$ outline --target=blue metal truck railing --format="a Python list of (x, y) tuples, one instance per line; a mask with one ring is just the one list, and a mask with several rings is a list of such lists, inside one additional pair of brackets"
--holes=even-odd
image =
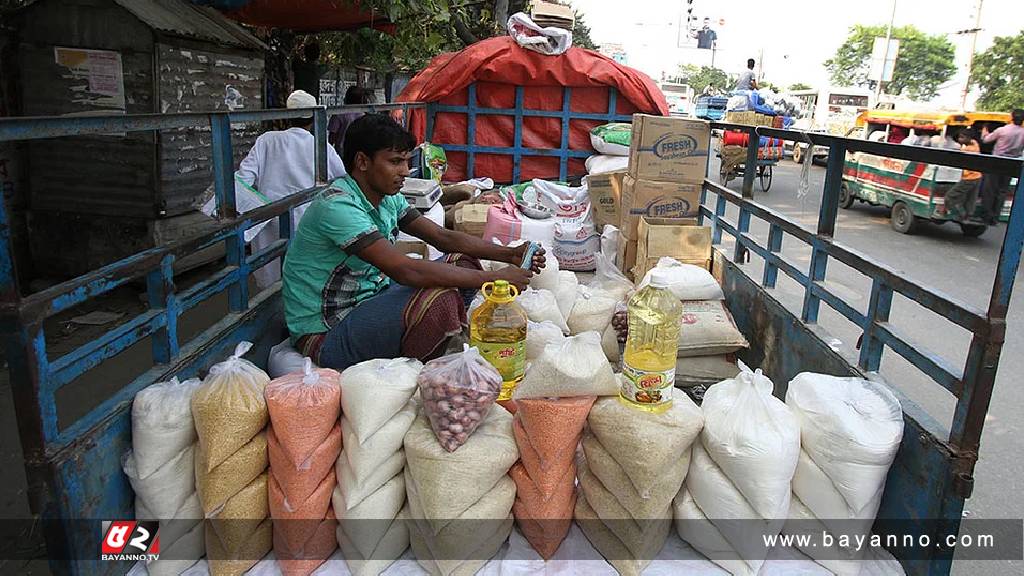
[[(856, 367), (860, 374), (878, 371), (886, 347), (901, 356), (957, 398), (952, 427), (948, 431), (914, 406), (904, 409), (912, 414), (901, 454), (919, 474), (901, 474), (898, 465), (890, 475), (879, 517), (946, 518), (954, 529), (959, 525), (964, 501), (973, 491), (973, 474), (1006, 330), (1006, 317), (1024, 242), (1024, 210), (1016, 205), (1024, 200), (1024, 161), (943, 150), (898, 145), (776, 129), (713, 123), (714, 128), (742, 130), (750, 134), (746, 159), (756, 158), (759, 135), (829, 147), (826, 175), (816, 230), (810, 231), (750, 199), (754, 172), (746, 171), (742, 196), (705, 178), (699, 220), (710, 220), (713, 244), (720, 245), (723, 231), (735, 239), (733, 262), (741, 262), (747, 250), (765, 260), (761, 287), (774, 289), (780, 270), (800, 285), (804, 292), (800, 321), (807, 325), (815, 325), (822, 301), (860, 328), (862, 341)], [(987, 310), (982, 310), (937, 291), (920, 286), (889, 267), (834, 241), (845, 153), (860, 151), (882, 156), (1014, 176), (1019, 178)], [(965, 365), (958, 368), (938, 354), (917, 347), (889, 322), (894, 292), (900, 294), (970, 332), (972, 338)], [(825, 283), (828, 259), (835, 259), (871, 279), (870, 299), (866, 315), (826, 287)], [(808, 271), (800, 270), (779, 256), (787, 234), (812, 248)], [(903, 563), (913, 573), (948, 573), (954, 550), (943, 547), (929, 563)], [(752, 216), (770, 225), (765, 246), (749, 232)], [(952, 467), (930, 474), (930, 458), (947, 455)], [(740, 208), (735, 223), (725, 220), (727, 202)], [(717, 196), (714, 207), (707, 206), (709, 192)], [(936, 502), (920, 495), (938, 494)]]
[[(124, 573), (128, 566), (97, 560), (97, 521), (132, 517), (131, 489), (120, 467), (120, 457), (130, 445), (130, 402), (136, 392), (154, 381), (194, 375), (228, 354), (238, 340), (260, 338), (280, 309), (279, 288), (273, 287), (253, 296), (248, 293), (248, 273), (285, 253), (290, 232), (289, 208), (307, 201), (326, 184), (326, 159), (321, 152), (316, 159), (317, 187), (239, 216), (234, 213), (230, 124), (297, 117), (301, 111), (274, 110), (228, 113), (59, 118), (0, 119), (0, 141), (187, 127), (211, 127), (215, 186), (223, 219), (213, 232), (143, 252), (41, 292), (22, 297), (17, 284), (6, 214), (0, 205), (0, 307), (32, 505), (42, 516), (48, 556), (55, 573), (94, 574)], [(730, 306), (749, 338), (766, 340), (749, 357), (781, 383), (798, 371), (818, 369), (832, 373), (862, 373), (877, 369), (885, 346), (895, 351), (959, 398), (953, 428), (946, 435), (906, 404), (908, 429), (888, 481), (881, 515), (905, 519), (947, 518), (954, 532), (973, 482), (972, 475), (1005, 330), (1005, 319), (1024, 236), (1024, 186), (1018, 187), (988, 311), (979, 310), (919, 285), (834, 241), (843, 155), (853, 150), (1005, 174), (1023, 175), (1020, 161), (851, 140), (821, 135), (761, 128), (749, 141), (756, 144), (757, 134), (830, 146), (828, 171), (817, 230), (813, 232), (706, 179), (703, 195), (717, 194), (715, 207), (701, 207), (701, 219), (710, 223), (717, 244), (723, 231), (736, 237), (738, 248), (758, 254), (767, 261), (759, 287), (726, 261), (724, 282), (732, 292)], [(48, 359), (43, 323), (45, 319), (144, 276), (150, 309), (60, 358)], [(148, 337), (156, 365), (73, 422), (58, 422), (55, 393), (91, 369)], [(897, 291), (974, 334), (968, 359), (962, 371), (935, 354), (916, 349), (888, 323), (893, 293)], [(837, 357), (807, 328), (816, 322), (821, 300), (858, 324), (865, 336), (857, 368)], [(826, 288), (824, 282), (830, 257), (846, 264), (873, 279), (869, 312), (863, 315)], [(187, 290), (176, 291), (173, 274), (175, 259), (222, 241), (227, 245), (227, 266)], [(178, 320), (185, 311), (227, 290), (230, 313), (190, 341), (178, 342)], [(780, 269), (805, 288), (801, 318), (787, 317), (766, 288), (774, 287)], [(283, 240), (259, 253), (246, 255), (243, 234), (251, 225), (278, 217)], [(467, 146), (467, 154), (504, 153), (518, 160), (535, 152), (560, 157), (563, 178), (569, 157), (584, 157), (586, 152), (534, 151), (521, 148), (521, 121), (517, 121), (517, 146), (506, 150)], [(812, 247), (811, 269), (802, 272), (779, 256), (785, 234)], [(953, 551), (940, 548), (929, 561), (902, 561), (911, 574), (948, 574)], [(313, 112), (318, 151), (325, 145), (327, 115), (342, 108)], [(766, 246), (749, 233), (752, 216), (766, 221), (771, 228)], [(519, 120), (528, 115), (517, 92), (517, 111), (475, 109), (477, 113), (510, 113)], [(728, 202), (741, 207), (735, 224), (724, 219)], [(407, 111), (424, 106), (413, 103), (371, 108)], [(428, 126), (444, 108), (434, 106), (427, 110)], [(752, 190), (753, 172), (744, 179), (744, 191)], [(539, 114), (575, 118), (564, 110)], [(604, 120), (620, 120), (612, 106)], [(753, 128), (715, 124), (755, 132)]]
[[(225, 216), (215, 230), (198, 237), (150, 249), (37, 293), (22, 297), (12, 257), (10, 231), (5, 207), (0, 202), (0, 307), (20, 436), (26, 464), (31, 507), (42, 519), (47, 550), (53, 572), (93, 574), (123, 573), (128, 567), (114, 562), (100, 562), (95, 552), (97, 527), (81, 520), (131, 518), (133, 506), (129, 481), (120, 471), (120, 457), (130, 445), (130, 403), (137, 392), (155, 381), (192, 376), (222, 357), (240, 339), (257, 339), (277, 310), (278, 289), (274, 286), (256, 295), (249, 295), (249, 273), (284, 255), (291, 233), (290, 208), (307, 202), (327, 185), (327, 121), (330, 113), (391, 111), (407, 122), (409, 110), (424, 108), (418, 103), (353, 106), (304, 110), (264, 110), (215, 113), (158, 114), (0, 119), (0, 142), (192, 127), (210, 127), (214, 181), (219, 213)], [(239, 216), (235, 208), (231, 124), (300, 118), (312, 112), (314, 121), (316, 186)], [(58, 358), (48, 358), (44, 320), (144, 276), (150, 309)], [(58, 422), (56, 393), (78, 377), (147, 338), (151, 338), (154, 366), (72, 422)], [(227, 266), (182, 292), (175, 289), (173, 266), (176, 259), (224, 241)], [(186, 311), (227, 290), (230, 314), (188, 342), (179, 342), (177, 321)], [(247, 255), (243, 233), (253, 225), (278, 217), (282, 239), (262, 251)]]
[[(608, 87), (609, 96), (607, 113), (590, 113), (576, 112), (571, 109), (572, 87), (562, 88), (561, 110), (537, 110), (524, 108), (524, 87), (518, 85), (515, 89), (514, 109), (480, 107), (477, 100), (477, 83), (468, 85), (468, 98), (465, 106), (428, 103), (425, 140), (431, 141), (434, 134), (435, 119), (438, 113), (452, 113), (465, 114), (467, 118), (466, 144), (439, 143), (447, 152), (466, 152), (466, 178), (475, 178), (475, 154), (490, 154), (512, 156), (513, 164), (513, 183), (520, 182), (520, 160), (525, 156), (543, 156), (560, 158), (558, 179), (564, 181), (568, 178), (568, 162), (570, 158), (584, 159), (594, 154), (588, 151), (571, 149), (569, 140), (571, 120), (595, 120), (607, 123), (614, 122), (631, 122), (632, 116), (617, 114), (618, 90)], [(522, 143), (523, 119), (529, 117), (556, 118), (561, 120), (560, 147), (551, 149), (525, 148)], [(514, 118), (513, 147), (480, 146), (476, 142), (477, 119), (479, 115), (510, 116)]]

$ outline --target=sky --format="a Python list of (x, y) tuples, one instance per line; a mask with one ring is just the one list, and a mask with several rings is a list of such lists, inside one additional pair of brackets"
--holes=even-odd
[[(888, 24), (894, 0), (768, 0), (761, 2), (746, 0), (694, 0), (694, 14), (701, 22), (705, 16), (710, 17), (719, 37), (714, 65), (731, 73), (741, 72), (748, 57), (762, 60), (763, 78), (777, 85), (786, 86), (798, 82), (820, 87), (828, 85), (828, 74), (823, 64), (845, 40), (849, 28), (856, 24)], [(695, 41), (684, 42), (684, 48), (677, 47), (680, 23), (685, 26), (686, 0), (573, 0), (572, 4), (584, 17), (595, 43), (621, 43), (628, 54), (629, 64), (658, 80), (663, 72), (672, 73), (681, 63), (710, 64), (710, 51), (695, 49)], [(932, 103), (936, 105), (958, 108), (966, 74), (970, 35), (952, 35), (954, 31), (973, 28), (978, 0), (896, 0), (895, 26), (912, 24), (929, 34), (947, 34), (957, 48), (956, 63), (958, 71)], [(983, 0), (981, 26), (976, 46), (979, 52), (989, 47), (996, 36), (1014, 35), (1024, 28), (1024, 0)], [(968, 104), (970, 109), (977, 94), (972, 94)]]

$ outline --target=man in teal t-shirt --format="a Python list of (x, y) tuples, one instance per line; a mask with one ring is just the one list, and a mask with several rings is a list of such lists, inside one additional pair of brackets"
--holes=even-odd
[[(347, 130), (342, 158), (349, 176), (337, 180), (311, 202), (294, 235), (283, 267), (283, 292), (286, 320), (293, 344), (320, 365), (340, 370), (372, 358), (412, 357), (426, 360), (441, 354), (448, 339), (465, 327), (468, 302), (483, 283), (503, 278), (523, 290), (534, 272), (544, 267), (543, 250), (535, 256), (530, 270), (519, 268), (527, 247), (507, 248), (487, 243), (479, 238), (440, 227), (411, 207), (399, 192), (409, 171), (408, 158), (416, 139), (387, 115), (371, 114), (355, 120)], [(393, 246), (400, 229), (449, 254), (441, 262), (411, 259)], [(481, 270), (477, 258), (515, 264), (493, 273)]]

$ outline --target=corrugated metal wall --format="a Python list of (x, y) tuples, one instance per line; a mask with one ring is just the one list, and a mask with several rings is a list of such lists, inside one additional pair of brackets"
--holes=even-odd
[[(31, 10), (21, 31), (20, 58), (23, 116), (54, 115), (115, 111), (87, 97), (87, 80), (71, 78), (67, 69), (55, 63), (54, 45), (117, 51), (121, 55), (126, 113), (153, 113), (153, 33), (127, 11), (110, 2), (87, 2), (73, 3), (43, 2)], [(137, 133), (129, 136), (82, 137), (35, 141), (29, 145), (28, 162), (31, 196), (32, 210), (67, 210), (98, 214), (147, 217), (153, 215), (155, 176), (155, 140), (153, 135)]]
[[(258, 109), (263, 107), (264, 61), (261, 54), (249, 54), (227, 50), (212, 52), (177, 43), (157, 43), (156, 48), (158, 76), (158, 100), (161, 113), (240, 109)], [(159, 140), (160, 174), (160, 199), (167, 216), (189, 211), (193, 202), (212, 182), (212, 166), (210, 158), (210, 130), (184, 129), (161, 132)], [(236, 125), (232, 140), (236, 165), (249, 150), (259, 132), (259, 124)]]

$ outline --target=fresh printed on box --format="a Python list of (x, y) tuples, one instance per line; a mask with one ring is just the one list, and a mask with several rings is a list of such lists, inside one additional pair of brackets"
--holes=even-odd
[(710, 146), (710, 130), (708, 122), (692, 119), (634, 114), (628, 173), (636, 179), (696, 183), (704, 180)]
[(640, 180), (628, 175), (623, 179), (622, 192), (622, 204), (619, 227), (625, 237), (636, 240), (639, 221), (641, 217), (664, 218), (693, 218), (699, 213), (701, 185), (696, 183), (688, 183)]

